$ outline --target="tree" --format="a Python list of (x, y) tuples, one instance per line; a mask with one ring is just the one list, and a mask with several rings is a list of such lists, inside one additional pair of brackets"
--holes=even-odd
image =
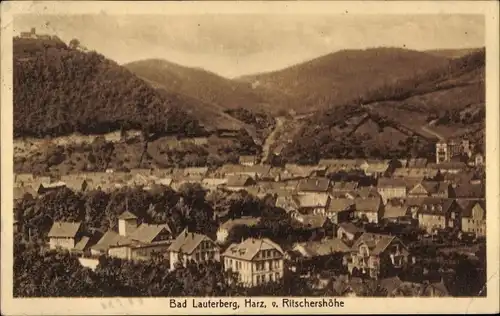
[(77, 49), (80, 45), (80, 41), (78, 39), (74, 38), (69, 42), (69, 48), (73, 49)]

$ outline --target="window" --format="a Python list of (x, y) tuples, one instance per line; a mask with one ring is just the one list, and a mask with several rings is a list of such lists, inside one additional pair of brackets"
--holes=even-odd
[(273, 278), (273, 274), (270, 274), (269, 277), (269, 281), (273, 282), (274, 281)]
[(256, 281), (257, 285), (259, 285), (261, 280), (260, 276), (258, 274), (256, 277)]
[(200, 259), (200, 253), (196, 253), (196, 257), (195, 255), (196, 259), (196, 261), (199, 261)]

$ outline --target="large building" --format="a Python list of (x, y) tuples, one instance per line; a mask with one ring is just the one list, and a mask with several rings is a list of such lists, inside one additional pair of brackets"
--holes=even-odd
[(461, 155), (466, 155), (470, 157), (472, 154), (472, 150), (470, 142), (468, 139), (463, 139), (459, 141), (455, 140), (449, 140), (448, 142), (444, 141), (439, 141), (436, 145), (436, 163), (449, 162), (453, 157)]
[(172, 243), (168, 249), (170, 256), (170, 269), (173, 270), (180, 264), (186, 266), (188, 262), (192, 261), (197, 263), (206, 262), (211, 260), (216, 261), (220, 261), (220, 247), (210, 238), (208, 236), (188, 231), (187, 228), (183, 230)]
[(225, 271), (238, 272), (238, 281), (242, 286), (251, 287), (270, 282), (277, 282), (282, 280), (284, 271), (284, 252), (279, 245), (266, 238), (260, 239), (249, 238), (239, 244), (231, 244), (223, 254)]

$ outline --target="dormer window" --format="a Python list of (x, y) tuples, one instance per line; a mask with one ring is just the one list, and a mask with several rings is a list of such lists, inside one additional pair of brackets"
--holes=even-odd
[(442, 211), (443, 210), (441, 205), (437, 205), (436, 207), (438, 211)]

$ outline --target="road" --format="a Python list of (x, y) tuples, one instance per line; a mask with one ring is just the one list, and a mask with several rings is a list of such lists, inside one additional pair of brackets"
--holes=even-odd
[(431, 127), (435, 124), (437, 120), (432, 120), (434, 121), (430, 121), (427, 125), (421, 127), (421, 129), (427, 133), (431, 134), (438, 138), (440, 141), (444, 141), (445, 139), (443, 136), (431, 129), (428, 128)]
[(262, 164), (267, 161), (267, 159), (269, 155), (269, 151), (272, 144), (276, 141), (276, 137), (275, 137), (278, 130), (282, 129), (286, 119), (283, 117), (277, 117), (276, 119), (276, 123), (275, 127), (265, 140), (262, 148), (261, 159), (261, 164)]

